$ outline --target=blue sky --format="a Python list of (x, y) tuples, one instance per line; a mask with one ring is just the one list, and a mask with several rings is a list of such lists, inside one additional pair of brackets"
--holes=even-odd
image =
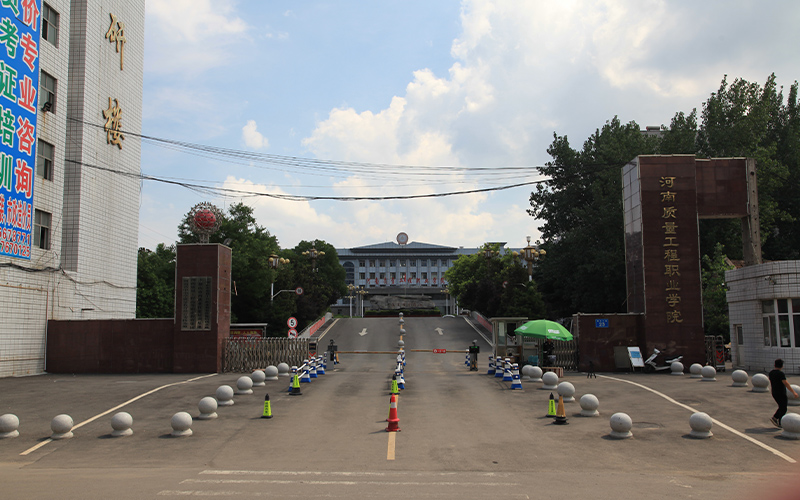
[[(675, 112), (699, 108), (725, 74), (763, 83), (772, 71), (786, 88), (798, 77), (800, 36), (794, 24), (800, 17), (800, 4), (793, 2), (607, 0), (603, 1), (320, 1), (146, 0), (146, 21), (143, 135), (252, 153), (375, 164), (439, 167), (422, 174), (410, 168), (360, 166), (348, 172), (291, 168), (262, 162), (222, 161), (145, 141), (142, 150), (142, 173), (231, 189), (276, 194), (332, 196), (379, 196), (442, 193), (536, 181), (535, 167), (549, 160), (546, 150), (555, 133), (568, 136), (575, 149), (597, 128), (616, 115), (644, 126), (668, 124)], [(475, 248), (486, 241), (503, 241), (514, 247), (524, 246), (526, 234), (538, 239), (538, 222), (526, 214), (531, 186), (446, 197), (383, 201), (290, 201), (230, 194), (200, 193), (173, 185), (144, 180), (142, 185), (139, 244), (152, 249), (158, 242), (174, 243), (180, 219), (197, 202), (209, 201), (222, 208), (240, 200), (254, 207), (257, 219), (288, 249), (302, 240), (324, 239), (338, 248), (390, 241), (402, 230), (414, 241)], [(530, 166), (485, 177), (464, 169)]]

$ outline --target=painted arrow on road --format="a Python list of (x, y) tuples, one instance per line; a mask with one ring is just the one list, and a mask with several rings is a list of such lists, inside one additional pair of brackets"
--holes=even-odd
[(367, 334), (367, 329), (365, 328), (364, 327), (360, 333), (359, 331), (359, 335), (363, 337), (364, 336)]
[(439, 335), (443, 335), (443, 330), (439, 327), (438, 326), (435, 330), (437, 331)]

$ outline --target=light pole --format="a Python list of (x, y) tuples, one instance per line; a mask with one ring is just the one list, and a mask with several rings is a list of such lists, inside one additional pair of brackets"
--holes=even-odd
[(449, 303), (449, 297), (450, 291), (449, 293), (449, 288), (445, 288), (440, 290), (440, 293), (444, 293), (446, 297), (445, 308), (445, 315), (449, 314), (448, 313)]
[(546, 250), (539, 250), (530, 244), (531, 236), (526, 237), (528, 245), (522, 249), (523, 259), (528, 263), (529, 282), (532, 281), (532, 275), (533, 263), (546, 255)]
[[(276, 273), (279, 266), (290, 263), (289, 259), (279, 257), (275, 254), (271, 254), (268, 259), (269, 265)], [(274, 288), (275, 276), (273, 272), (273, 275), (271, 284), (270, 299), (272, 304), (275, 295), (274, 292)]]
[(353, 293), (358, 287), (353, 284), (348, 284), (347, 286), (349, 293), (348, 297), (350, 302), (350, 318), (352, 318), (352, 300), (354, 297)]
[(360, 308), (360, 315), (363, 319), (364, 313), (364, 296), (369, 293), (368, 291), (363, 289), (363, 287), (359, 287), (359, 288), (356, 293), (359, 294), (361, 307)]
[(312, 244), (312, 248), (306, 251), (302, 252), (303, 255), (308, 256), (312, 259), (312, 272), (316, 272), (316, 258), (326, 255), (324, 251), (319, 251), (315, 248), (316, 240)]

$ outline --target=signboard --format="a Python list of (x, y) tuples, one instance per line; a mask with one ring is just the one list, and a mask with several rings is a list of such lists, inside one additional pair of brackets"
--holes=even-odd
[(632, 368), (638, 368), (636, 367), (643, 368), (644, 366), (644, 361), (641, 354), (639, 347), (629, 347), (627, 348)]
[(443, 354), (446, 353), (446, 349), (433, 349), (433, 353)]
[(292, 329), (296, 328), (297, 324), (297, 319), (294, 317), (290, 317), (287, 321), (287, 326)]
[(296, 329), (292, 328), (288, 331), (288, 337), (291, 338), (296, 338), (298, 337), (298, 333)]
[(300, 296), (301, 295), (305, 292), (304, 291), (302, 287), (297, 287), (295, 290), (296, 295)]
[(231, 327), (229, 337), (237, 339), (258, 338), (263, 337), (263, 328), (235, 328)]
[(609, 321), (606, 317), (601, 319), (595, 319), (595, 327), (598, 328), (609, 328)]
[[(39, 88), (39, 57), (41, 0), (13, 1), (0, 2), (0, 254), (23, 259), (30, 261), (35, 213), (33, 207), (34, 170), (36, 161), (38, 96)], [(46, 101), (47, 110), (52, 110), (56, 103)], [(44, 247), (48, 245), (48, 241), (36, 241)]]

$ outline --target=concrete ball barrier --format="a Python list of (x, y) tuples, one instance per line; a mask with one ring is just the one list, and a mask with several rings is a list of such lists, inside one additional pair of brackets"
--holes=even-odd
[(191, 436), (193, 432), (191, 428), (192, 422), (192, 418), (190, 414), (186, 412), (179, 412), (174, 414), (171, 420), (171, 426), (172, 428), (171, 437), (178, 437)]
[(218, 417), (216, 411), (218, 407), (218, 404), (216, 399), (212, 397), (203, 397), (198, 404), (198, 408), (201, 414), (198, 417), (199, 420), (207, 420), (214, 419)]
[(689, 422), (691, 430), (689, 434), (689, 437), (697, 439), (704, 439), (709, 438), (713, 435), (711, 431), (713, 422), (710, 416), (703, 412), (695, 412), (689, 417)]
[(533, 366), (532, 368), (532, 372), (531, 377), (532, 382), (542, 382), (542, 378), (543, 372), (541, 368), (537, 366)]
[(732, 386), (735, 387), (747, 387), (748, 377), (749, 379), (747, 372), (743, 370), (734, 370), (731, 375), (732, 381), (733, 381)]
[(253, 394), (252, 388), (253, 386), (253, 380), (248, 376), (241, 376), (237, 381), (237, 390), (234, 395), (249, 395)]
[(787, 439), (796, 440), (800, 439), (800, 414), (792, 413), (787, 413), (780, 421), (783, 431), (780, 437)]
[(398, 340), (397, 346), (402, 348), (405, 344), (406, 343), (402, 340)]
[(592, 394), (585, 394), (580, 398), (579, 402), (581, 409), (580, 416), (587, 417), (595, 417), (599, 416), (599, 401), (597, 397)]
[(399, 316), (401, 319), (404, 315), (404, 314), (403, 312), (399, 312)]
[(684, 373), (684, 367), (683, 363), (677, 361), (672, 363), (671, 363), (670, 367), (671, 373), (671, 375), (683, 375)]
[[(800, 406), (800, 399), (796, 399), (792, 393), (787, 389), (788, 405), (791, 406)], [(791, 386), (794, 390), (796, 392), (800, 395), (800, 386), (793, 384), (791, 384)]]
[(12, 414), (5, 414), (0, 417), (0, 439), (19, 437), (19, 432), (18, 430), (19, 426), (19, 419), (16, 415)]
[(401, 327), (400, 330), (400, 334), (405, 334), (406, 332), (406, 330), (405, 329)]
[(690, 366), (690, 378), (697, 379), (703, 378), (701, 373), (703, 367), (704, 366), (698, 363), (695, 363)]
[(281, 377), (290, 377), (290, 366), (286, 363), (281, 362), (277, 366), (278, 372), (278, 376)]
[[(266, 381), (278, 381), (280, 375), (279, 370), (275, 365), (270, 365), (265, 368), (264, 373)], [(287, 366), (287, 376), (288, 374), (288, 364)]]
[(133, 422), (132, 416), (126, 412), (118, 412), (111, 418), (111, 425), (113, 430), (111, 434), (112, 437), (122, 437), (129, 436), (133, 434), (132, 426)]
[(542, 375), (542, 387), (539, 388), (542, 390), (557, 390), (558, 379), (558, 375), (553, 372), (547, 372)]
[(701, 381), (711, 382), (712, 381), (716, 381), (716, 370), (713, 366), (707, 365), (702, 367), (701, 373), (702, 377)]
[(522, 375), (521, 380), (528, 381), (532, 380), (531, 379), (532, 370), (533, 366), (531, 365), (526, 365), (521, 368), (521, 373)]
[(73, 438), (72, 428), (74, 424), (72, 417), (65, 414), (60, 414), (53, 418), (51, 422), (51, 429), (53, 433), (50, 438), (56, 440), (65, 439)]
[(219, 387), (216, 391), (216, 398), (218, 402), (218, 406), (229, 406), (234, 404), (233, 398), (234, 392), (232, 388), (228, 385), (224, 385)]
[(769, 384), (770, 386), (769, 378), (764, 373), (758, 373), (753, 375), (751, 379), (752, 386), (751, 392), (762, 393), (769, 392)]
[(630, 416), (625, 413), (620, 412), (612, 415), (610, 419), (610, 424), (611, 430), (609, 437), (616, 439), (624, 439), (632, 437), (632, 420)]
[(252, 381), (253, 387), (261, 387), (266, 385), (265, 383), (266, 377), (265, 372), (261, 370), (255, 370), (250, 376)]
[(574, 396), (575, 392), (575, 388), (573, 384), (569, 382), (560, 382), (557, 387), (557, 393), (563, 397), (563, 402), (574, 402), (575, 400)]

